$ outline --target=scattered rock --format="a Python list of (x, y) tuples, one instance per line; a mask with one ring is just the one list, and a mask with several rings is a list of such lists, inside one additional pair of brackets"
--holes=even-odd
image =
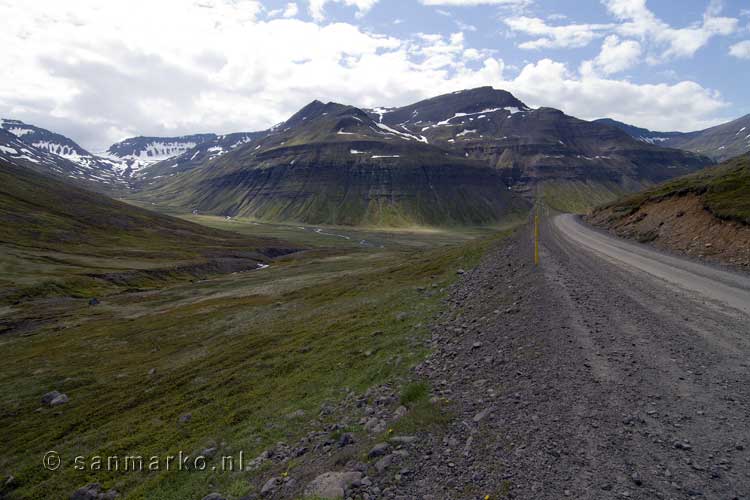
[(375, 464), (375, 468), (378, 472), (382, 474), (386, 469), (392, 465), (395, 459), (395, 455), (391, 454), (392, 455), (387, 455), (378, 460)]
[(478, 423), (485, 419), (493, 410), (492, 406), (480, 412), (473, 417), (473, 422)]
[(404, 406), (400, 406), (394, 411), (393, 418), (395, 419), (399, 419), (406, 415), (408, 413), (408, 409)]
[(113, 489), (103, 493), (101, 484), (97, 483), (91, 483), (77, 490), (71, 495), (70, 500), (112, 500), (119, 497), (119, 493)]
[(60, 391), (51, 391), (43, 396), (41, 400), (42, 404), (52, 407), (68, 403), (69, 399), (67, 395), (59, 392)]
[(383, 456), (387, 454), (390, 449), (390, 445), (386, 443), (378, 443), (372, 448), (368, 454), (368, 458), (374, 458)]
[(324, 402), (321, 406), (319, 414), (321, 416), (326, 416), (331, 415), (335, 411), (335, 407), (332, 403), (328, 402)]
[(340, 499), (344, 498), (348, 489), (353, 485), (361, 481), (363, 476), (361, 472), (328, 472), (318, 476), (307, 485), (304, 492), (305, 496), (320, 497), (328, 499)]
[(642, 478), (639, 473), (636, 472), (631, 475), (631, 479), (635, 485), (639, 486), (643, 486), (643, 482)]
[(300, 409), (286, 415), (286, 419), (288, 420), (292, 420), (302, 418), (306, 415), (305, 414), (304, 410)]
[(387, 424), (384, 420), (375, 418), (370, 418), (366, 423), (364, 427), (366, 431), (372, 434), (378, 434), (384, 432), (386, 429)]
[(391, 438), (390, 437), (390, 441), (398, 445), (402, 445), (411, 444), (415, 442), (416, 442), (417, 438), (416, 436), (395, 436)]
[(272, 477), (265, 483), (261, 489), (261, 496), (268, 496), (274, 493), (283, 483), (283, 479), (279, 477)]
[(356, 441), (353, 434), (351, 433), (346, 433), (342, 434), (338, 442), (338, 446), (342, 448), (351, 444), (354, 444)]

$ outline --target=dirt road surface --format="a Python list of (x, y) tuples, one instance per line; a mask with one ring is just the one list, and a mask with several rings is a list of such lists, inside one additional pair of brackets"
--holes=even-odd
[(454, 288), (446, 311), (433, 329), (432, 355), (415, 371), (430, 380), (437, 397), (451, 412), (453, 421), (444, 428), (421, 435), (416, 447), (397, 469), (378, 478), (386, 498), (459, 499), (483, 498), (558, 499), (673, 499), (700, 498), (729, 500), (750, 498), (750, 308), (748, 278), (660, 254), (652, 250), (598, 233), (569, 216), (547, 219), (542, 227), (540, 267), (533, 266), (531, 231), (527, 228), (496, 248)]

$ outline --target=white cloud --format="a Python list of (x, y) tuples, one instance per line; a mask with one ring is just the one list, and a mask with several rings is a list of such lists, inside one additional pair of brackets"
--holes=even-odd
[(282, 15), (283, 17), (288, 18), (296, 17), (299, 11), (298, 6), (295, 2), (290, 2), (292, 3), (288, 3)]
[(586, 61), (582, 64), (581, 72), (585, 74), (599, 72), (605, 75), (609, 75), (626, 70), (637, 64), (641, 56), (642, 52), (641, 46), (639, 42), (631, 40), (626, 40), (622, 41), (615, 35), (610, 35), (605, 39), (600, 52), (594, 60)]
[(299, 8), (296, 2), (290, 2), (282, 9), (276, 9), (268, 12), (268, 17), (271, 18), (279, 17), (280, 16), (286, 18), (293, 18), (297, 16), (299, 12)]
[(750, 59), (750, 40), (746, 40), (735, 44), (730, 47), (730, 54), (735, 57), (742, 59)]
[(652, 127), (691, 129), (716, 123), (707, 119), (724, 105), (719, 96), (693, 82), (645, 86), (590, 75), (572, 76), (563, 64), (546, 59), (525, 66), (515, 78), (508, 78), (506, 64), (491, 52), (469, 46), (462, 34), (424, 34), (402, 39), (370, 32), (348, 23), (319, 24), (298, 19), (265, 19), (261, 4), (251, 0), (171, 0), (79, 1), (35, 0), (19, 8), (14, 0), (0, 0), (0, 67), (12, 68), (12, 78), (0, 78), (0, 116), (22, 119), (69, 135), (95, 151), (129, 135), (176, 135), (208, 131), (219, 133), (260, 130), (285, 119), (313, 99), (338, 101), (364, 107), (402, 105), (442, 93), (485, 85), (509, 89), (533, 105), (555, 106), (588, 119), (606, 115)]
[(423, 5), (432, 6), (467, 6), (490, 5), (524, 6), (531, 4), (533, 0), (419, 0)]
[(363, 16), (380, 0), (308, 0), (309, 4), (309, 11), (314, 20), (321, 21), (325, 19), (325, 15), (324, 8), (327, 3), (342, 3), (347, 6), (354, 7), (357, 9), (357, 16)]
[(133, 0), (103, 4), (97, 0), (81, 0), (74, 5), (54, 0), (39, 0), (18, 9), (11, 1), (0, 0), (0, 67), (13, 68), (13, 78), (0, 78), (0, 116), (15, 117), (65, 132), (92, 149), (100, 149), (121, 138), (134, 135), (174, 135), (201, 131), (224, 132), (263, 129), (284, 119), (314, 98), (361, 105), (402, 104), (437, 93), (501, 81), (504, 64), (481, 50), (469, 51), (461, 33), (399, 39), (365, 31), (348, 23), (317, 24), (296, 19), (260, 20), (262, 8), (256, 1), (203, 0), (187, 3), (182, 0)]
[(707, 44), (710, 39), (716, 36), (726, 36), (737, 30), (738, 20), (734, 18), (720, 17), (721, 3), (716, 1), (712, 1), (705, 12), (701, 23), (685, 28), (674, 28), (657, 17), (646, 5), (646, 0), (603, 0), (604, 4), (610, 13), (622, 23), (616, 27), (616, 31), (623, 36), (637, 38), (650, 41), (659, 49), (658, 55), (653, 58), (655, 62), (673, 58), (692, 57), (696, 52)]
[(577, 77), (563, 64), (546, 58), (536, 63), (527, 65), (514, 80), (507, 82), (504, 86), (530, 105), (555, 107), (575, 116), (586, 119), (608, 117), (657, 130), (696, 130), (719, 124), (722, 120), (707, 119), (728, 106), (717, 93), (706, 89), (694, 82), (685, 81), (674, 84), (639, 85), (629, 82), (587, 75)]
[(593, 40), (602, 36), (602, 32), (611, 29), (614, 25), (604, 24), (573, 24), (558, 26), (549, 26), (543, 19), (522, 16), (505, 19), (505, 23), (513, 32), (519, 32), (539, 38), (532, 41), (524, 42), (518, 45), (522, 49), (576, 48), (583, 47), (589, 45)]
[[(637, 39), (640, 43), (641, 49), (650, 49), (648, 60), (653, 63), (663, 62), (669, 59), (691, 57), (714, 37), (730, 35), (737, 30), (739, 21), (735, 18), (721, 16), (722, 4), (719, 0), (710, 1), (701, 21), (684, 28), (675, 28), (658, 18), (646, 5), (646, 0), (602, 0), (609, 13), (616, 19), (617, 23), (605, 24), (575, 24), (549, 25), (545, 20), (534, 17), (519, 16), (506, 19), (505, 23), (513, 32), (525, 34), (535, 39), (521, 43), (517, 46), (524, 49), (552, 49), (585, 47), (593, 41), (606, 35), (617, 34), (625, 38)], [(636, 47), (629, 41), (626, 46), (619, 49), (632, 52)]]

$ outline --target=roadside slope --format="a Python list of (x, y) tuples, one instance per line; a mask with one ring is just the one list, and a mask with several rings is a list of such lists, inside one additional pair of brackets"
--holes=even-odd
[(750, 155), (745, 155), (698, 173), (677, 179), (596, 209), (586, 220), (593, 225), (608, 229), (618, 235), (644, 242), (651, 242), (661, 248), (750, 270)]

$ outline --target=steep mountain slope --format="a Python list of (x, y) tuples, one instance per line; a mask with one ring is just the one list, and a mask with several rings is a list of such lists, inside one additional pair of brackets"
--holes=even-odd
[(133, 285), (135, 281), (164, 280), (181, 273), (198, 275), (226, 270), (251, 269), (294, 246), (279, 241), (250, 238), (209, 228), (152, 212), (120, 202), (0, 159), (0, 266), (5, 270), (0, 285), (3, 290), (0, 299), (19, 293), (27, 295), (65, 294), (75, 289), (109, 289), (113, 287)]
[(631, 125), (608, 118), (604, 118), (602, 119), (594, 120), (595, 123), (617, 127), (625, 132), (632, 137), (640, 141), (652, 144), (659, 144), (671, 139), (680, 137), (687, 134), (680, 132), (659, 132)]
[(679, 178), (597, 209), (588, 219), (591, 223), (610, 229), (619, 235), (657, 244), (670, 250), (750, 268), (750, 155), (746, 154), (689, 176)]
[(671, 139), (665, 142), (665, 146), (691, 151), (708, 156), (718, 161), (722, 161), (750, 152), (750, 114), (733, 121), (701, 131), (682, 135)]
[(360, 109), (339, 104), (314, 101), (266, 136), (226, 154), (191, 172), (154, 182), (141, 194), (150, 201), (232, 216), (239, 215), (279, 221), (299, 221), (308, 223), (399, 226), (423, 225), (490, 224), (527, 207), (525, 203), (510, 192), (499, 171), (431, 145), (417, 135), (395, 129), (374, 120)]
[(43, 172), (47, 171), (79, 181), (85, 181), (92, 185), (107, 185), (111, 187), (122, 184), (119, 163), (93, 155), (72, 140), (62, 135), (16, 120), (1, 119), (0, 124), (0, 157), (19, 163), (31, 164), (37, 170)]

